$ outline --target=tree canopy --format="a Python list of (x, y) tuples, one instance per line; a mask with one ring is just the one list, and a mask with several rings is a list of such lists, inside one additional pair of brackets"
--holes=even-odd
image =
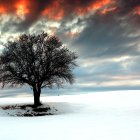
[(3, 87), (8, 86), (13, 87), (18, 85), (22, 86), (26, 84), (27, 86), (27, 84), (33, 89), (34, 97), (34, 104), (39, 105), (40, 103), (40, 99), (39, 101), (41, 90), (41, 88), (47, 87), (51, 89), (54, 85), (59, 87), (63, 85), (63, 83), (67, 82), (71, 84), (74, 82), (74, 76), (72, 72), (73, 69), (76, 65), (75, 61), (77, 57), (75, 53), (76, 52), (72, 52), (64, 46), (57, 36), (50, 36), (46, 33), (42, 33), (37, 35), (33, 34), (34, 35), (28, 35), (24, 34), (19, 36), (18, 38), (13, 41), (9, 42), (6, 44), (4, 49), (0, 55), (0, 83), (1, 83)]

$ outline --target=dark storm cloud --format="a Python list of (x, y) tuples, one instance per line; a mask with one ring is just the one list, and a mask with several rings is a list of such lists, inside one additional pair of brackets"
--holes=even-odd
[(123, 0), (118, 0), (117, 3), (117, 7), (116, 14), (119, 14), (121, 16), (126, 16), (127, 20), (128, 18), (129, 20), (133, 25), (138, 27), (139, 29), (140, 25), (140, 0), (131, 0), (127, 1)]
[(140, 6), (140, 0), (128, 0), (130, 1), (124, 0), (117, 0), (118, 8), (120, 13), (123, 14), (127, 14), (133, 11), (133, 9), (134, 11), (136, 7), (139, 6)]
[(138, 51), (139, 49), (138, 45), (139, 41), (140, 35), (135, 36), (136, 32), (140, 31), (140, 30), (136, 28), (124, 18), (121, 19), (119, 16), (116, 16), (108, 14), (109, 15), (99, 15), (93, 16), (88, 19), (87, 26), (79, 36), (73, 43), (72, 45), (75, 47), (76, 46), (82, 57), (96, 57), (100, 58), (107, 57), (116, 57), (124, 55), (139, 55), (140, 52)]

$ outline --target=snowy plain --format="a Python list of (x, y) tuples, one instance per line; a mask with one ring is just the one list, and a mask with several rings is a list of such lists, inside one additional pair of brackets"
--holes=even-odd
[[(44, 104), (47, 104), (52, 107), (54, 107), (59, 111), (55, 115), (51, 115), (36, 117), (15, 117), (9, 116), (5, 114), (1, 110), (0, 115), (0, 140), (140, 140), (140, 91), (113, 91), (111, 92), (99, 92), (83, 94), (75, 95), (50, 96), (42, 97), (41, 99)], [(9, 97), (4, 98), (0, 98), (0, 106), (14, 104), (33, 103), (33, 97)]]

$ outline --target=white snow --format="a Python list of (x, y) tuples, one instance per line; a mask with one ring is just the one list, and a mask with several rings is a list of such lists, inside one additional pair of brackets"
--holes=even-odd
[[(140, 91), (114, 91), (110, 92), (99, 92), (86, 94), (72, 95), (54, 96), (42, 97), (41, 99), (43, 103), (47, 103), (49, 106), (54, 107), (59, 110), (55, 115), (51, 115), (38, 117), (13, 117), (6, 115), (2, 110), (0, 113), (0, 140), (140, 140)], [(28, 103), (33, 103), (33, 98), (29, 97), (25, 97), (21, 98), (21, 97), (13, 98), (0, 98), (0, 106), (9, 104)]]

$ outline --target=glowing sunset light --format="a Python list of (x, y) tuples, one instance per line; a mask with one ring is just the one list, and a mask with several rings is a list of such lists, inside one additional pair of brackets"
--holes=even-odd
[(140, 15), (140, 6), (139, 6), (135, 8), (134, 13), (138, 15)]
[(6, 9), (4, 7), (0, 6), (0, 14), (2, 14), (6, 12)]
[(82, 16), (89, 13), (90, 12), (97, 10), (112, 3), (112, 1), (110, 0), (101, 0), (99, 1), (95, 1), (89, 4), (89, 6), (82, 8), (84, 7), (78, 7), (76, 10), (76, 12), (77, 14)]
[(21, 1), (16, 4), (16, 12), (17, 16), (20, 16), (18, 17), (22, 16), (27, 15), (25, 14), (29, 13), (29, 9), (27, 7), (27, 1), (25, 0), (23, 0)]
[(79, 35), (79, 32), (71, 32), (73, 31), (66, 33), (67, 36), (73, 39), (74, 38)]
[(90, 4), (92, 5), (88, 8), (91, 9), (96, 10), (101, 8), (102, 7), (107, 5), (111, 3), (111, 0), (101, 0), (99, 1), (93, 2), (93, 4)]
[(58, 21), (62, 19), (64, 15), (64, 11), (63, 10), (55, 11), (54, 12), (53, 8), (47, 8), (43, 13), (43, 14), (41, 15), (46, 16), (50, 19), (53, 20)]
[(106, 14), (114, 11), (118, 8), (116, 7), (110, 7), (112, 8), (107, 8), (102, 10), (101, 13), (102, 14)]
[[(60, 5), (61, 4), (57, 1), (55, 1), (51, 4), (53, 5), (51, 5), (44, 10), (42, 14), (43, 16), (47, 16), (49, 19), (57, 21), (61, 20), (64, 16), (64, 11)], [(55, 6), (55, 10), (54, 8)]]

